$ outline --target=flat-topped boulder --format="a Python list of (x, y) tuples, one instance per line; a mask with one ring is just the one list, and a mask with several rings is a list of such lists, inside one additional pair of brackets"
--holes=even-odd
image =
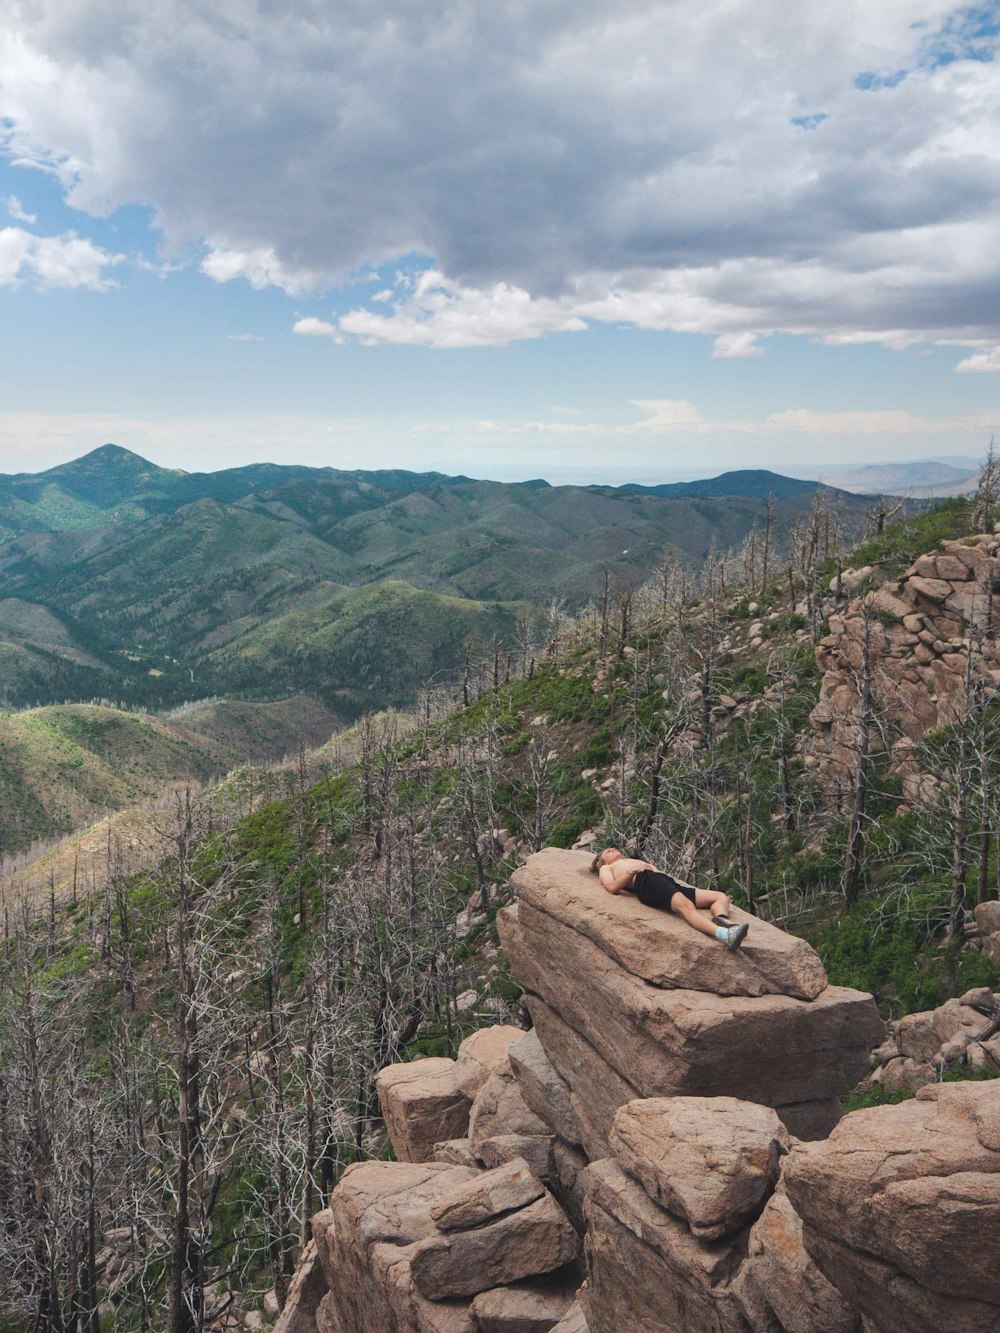
[(882, 1329), (905, 1328), (913, 1333), (976, 1333), (1000, 1326), (1000, 1272), (992, 1259), (1000, 1250), (1000, 1093), (990, 1081), (928, 1086), (909, 1102), (856, 1112), (841, 1122), (826, 1142), (794, 1146), (783, 1172), (789, 1199), (802, 1220), (804, 1245), (820, 1269), (846, 1300)]
[(750, 932), (738, 953), (731, 953), (716, 940), (693, 929), (675, 914), (646, 906), (630, 893), (611, 895), (589, 869), (592, 858), (586, 853), (550, 848), (533, 855), (511, 877), (526, 921), (529, 914), (540, 913), (545, 919), (538, 927), (557, 927), (583, 935), (628, 972), (659, 987), (701, 990), (727, 996), (788, 995), (807, 1000), (815, 998), (828, 984), (820, 958), (807, 942), (734, 907), (731, 919), (749, 924)]
[[(519, 904), (498, 913), (498, 928), (515, 977), (528, 993), (529, 1011), (534, 995), (596, 1051), (602, 1061), (643, 1096), (728, 1095), (773, 1106), (838, 1097), (854, 1086), (869, 1069), (869, 1053), (885, 1033), (872, 996), (845, 988), (829, 986), (808, 1002), (785, 995), (725, 996), (709, 991), (661, 988), (625, 969), (583, 933), (550, 922), (554, 920)], [(547, 1055), (575, 1095), (581, 1092), (582, 1082), (531, 1011)]]
[(789, 1136), (774, 1109), (729, 1097), (705, 1098), (678, 1097), (639, 1100), (627, 1104), (617, 1111), (608, 1141), (619, 1163), (643, 1185), (648, 1195), (668, 1211), (687, 1222), (695, 1236), (709, 1241), (734, 1233), (757, 1214), (779, 1178), (781, 1160), (790, 1146)]
[(397, 1160), (409, 1162), (427, 1162), (433, 1160), (436, 1143), (467, 1136), (471, 1102), (458, 1085), (456, 1077), (456, 1061), (445, 1058), (432, 1057), (386, 1066), (377, 1074), (375, 1083), (382, 1114)]

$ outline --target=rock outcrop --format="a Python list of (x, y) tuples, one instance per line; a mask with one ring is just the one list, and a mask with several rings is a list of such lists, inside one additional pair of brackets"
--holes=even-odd
[[(334, 1191), (329, 1208), (313, 1219), (314, 1238), (327, 1289), (317, 1311), (316, 1328), (346, 1333), (467, 1333), (483, 1328), (474, 1307), (481, 1294), (493, 1293), (479, 1304), (493, 1328), (515, 1327), (504, 1322), (504, 1289), (512, 1287), (511, 1305), (522, 1310), (532, 1297), (536, 1308), (548, 1308), (554, 1324), (567, 1312), (579, 1281), (570, 1268), (580, 1251), (579, 1236), (551, 1194), (523, 1169), (485, 1172), (435, 1163), (414, 1164), (370, 1162), (349, 1167)], [(525, 1280), (562, 1271), (561, 1277), (525, 1288)]]
[[(766, 1333), (964, 1333), (1000, 1327), (1000, 1282), (991, 1259), (1000, 1246), (1000, 1082), (936, 1085), (906, 1103), (853, 1114), (835, 1127), (839, 1095), (863, 1072), (884, 1030), (870, 997), (829, 987), (805, 945), (766, 939), (739, 979), (723, 978), (724, 948), (632, 900), (605, 912), (583, 855), (550, 851), (531, 858), (515, 880), (520, 903), (501, 914), (503, 938), (536, 1025), (529, 1034), (508, 1026), (484, 1030), (463, 1041), (456, 1061), (425, 1059), (384, 1070), (377, 1081), (395, 1153), (428, 1154), (435, 1160), (370, 1162), (349, 1167), (313, 1226), (315, 1248), (306, 1252), (282, 1320), (290, 1333)], [(929, 1060), (995, 998), (985, 988), (894, 1028), (894, 1060)], [(700, 990), (693, 987), (699, 948), (707, 960)], [(779, 976), (803, 994), (776, 992)]]
[(902, 1089), (913, 1092), (937, 1080), (951, 1067), (964, 1063), (976, 1068), (1000, 1070), (1000, 993), (991, 992), (988, 987), (978, 987), (947, 1001), (936, 1009), (907, 1015), (891, 1024), (889, 1035), (876, 1051), (877, 1067), (863, 1086), (879, 1083), (892, 1092)]
[(822, 781), (832, 789), (849, 787), (857, 752), (857, 730), (865, 604), (870, 608), (870, 645), (874, 693), (878, 704), (903, 733), (894, 753), (907, 799), (918, 800), (926, 778), (912, 761), (912, 746), (930, 732), (955, 721), (961, 712), (971, 627), (984, 631), (980, 638), (981, 670), (994, 686), (1000, 679), (1000, 537), (982, 535), (962, 540), (941, 542), (941, 552), (920, 557), (900, 578), (849, 603), (842, 613), (829, 616), (830, 634), (816, 645), (817, 662), (823, 671), (819, 702), (811, 716), (814, 733), (812, 749)]
[(1000, 1274), (994, 1261), (1000, 1249), (1000, 1095), (993, 1084), (988, 1082), (927, 1086), (909, 1102), (857, 1112), (845, 1120), (824, 1143), (795, 1145), (783, 1173), (790, 1202), (802, 1220), (804, 1245), (820, 1269), (846, 1300), (880, 1330), (906, 1329), (910, 1333), (978, 1333), (1000, 1327)]
[[(590, 872), (587, 854), (548, 849), (531, 857), (513, 878), (519, 902), (498, 914), (499, 932), (547, 1057), (567, 1089), (583, 1146), (592, 1160), (608, 1154), (607, 1130), (616, 1107), (634, 1099), (673, 1095), (730, 1096), (775, 1107), (792, 1133), (827, 1132), (837, 1118), (834, 1102), (870, 1070), (869, 1052), (884, 1032), (871, 996), (827, 985), (821, 964), (807, 944), (735, 910), (752, 926), (745, 947), (736, 956), (675, 917), (640, 904), (632, 896), (609, 896)], [(781, 977), (796, 994), (777, 991)], [(701, 978), (700, 988), (676, 984)]]

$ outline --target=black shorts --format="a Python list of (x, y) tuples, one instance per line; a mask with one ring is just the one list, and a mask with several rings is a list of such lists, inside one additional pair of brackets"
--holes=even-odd
[(640, 901), (649, 906), (666, 911), (671, 910), (671, 901), (674, 893), (680, 893), (690, 901), (692, 905), (696, 905), (696, 892), (693, 887), (679, 883), (670, 875), (660, 871), (643, 870), (636, 875), (633, 881), (633, 890)]

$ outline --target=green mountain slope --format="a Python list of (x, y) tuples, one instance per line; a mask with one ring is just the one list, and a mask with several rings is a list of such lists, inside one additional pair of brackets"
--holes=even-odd
[(214, 700), (191, 706), (172, 718), (140, 715), (101, 705), (60, 705), (0, 715), (0, 857), (22, 849), (34, 841), (68, 833), (106, 814), (160, 793), (168, 783), (186, 780), (201, 782), (247, 760), (279, 759), (294, 749), (298, 741), (314, 746), (326, 738), (338, 723), (337, 717), (316, 699), (302, 696), (271, 704), (232, 704)]
[[(110, 445), (41, 475), (0, 478), (0, 506), (23, 530), (0, 546), (0, 699), (18, 705), (103, 695), (157, 707), (210, 693), (270, 694), (300, 687), (374, 707), (410, 699), (421, 673), (455, 674), (465, 637), (509, 639), (517, 602), (545, 608), (554, 598), (573, 609), (599, 593), (605, 580), (638, 586), (647, 579), (667, 548), (694, 570), (712, 549), (737, 548), (754, 526), (763, 527), (768, 496), (785, 480), (766, 473), (730, 474), (722, 495), (638, 493), (607, 488), (505, 484), (398, 471), (364, 473), (262, 464), (205, 475), (157, 468), (130, 452)], [(790, 482), (771, 507), (775, 547), (813, 504), (814, 483)], [(861, 498), (838, 496), (845, 526), (858, 528), (867, 505)], [(347, 591), (390, 582), (395, 590), (376, 599), (347, 597)]]

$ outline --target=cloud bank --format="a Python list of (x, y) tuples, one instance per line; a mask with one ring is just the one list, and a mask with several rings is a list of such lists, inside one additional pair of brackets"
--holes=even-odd
[(297, 331), (367, 342), (452, 347), (504, 344), (602, 322), (710, 334), (717, 358), (759, 356), (772, 332), (799, 333), (836, 343), (945, 341), (975, 349), (962, 372), (1000, 371), (1000, 76), (996, 3), (959, 7), (934, 0), (845, 0), (840, 5), (790, 5), (781, 0), (556, 0), (465, 5), (452, 0), (398, 0), (325, 6), (306, 0), (271, 6), (232, 0), (209, 6), (190, 0), (0, 0), (0, 115), (7, 152), (57, 175), (73, 207), (99, 215), (131, 202), (150, 206), (172, 254), (196, 245), (208, 276), (301, 294), (330, 289), (371, 268), (402, 265), (407, 278)]

